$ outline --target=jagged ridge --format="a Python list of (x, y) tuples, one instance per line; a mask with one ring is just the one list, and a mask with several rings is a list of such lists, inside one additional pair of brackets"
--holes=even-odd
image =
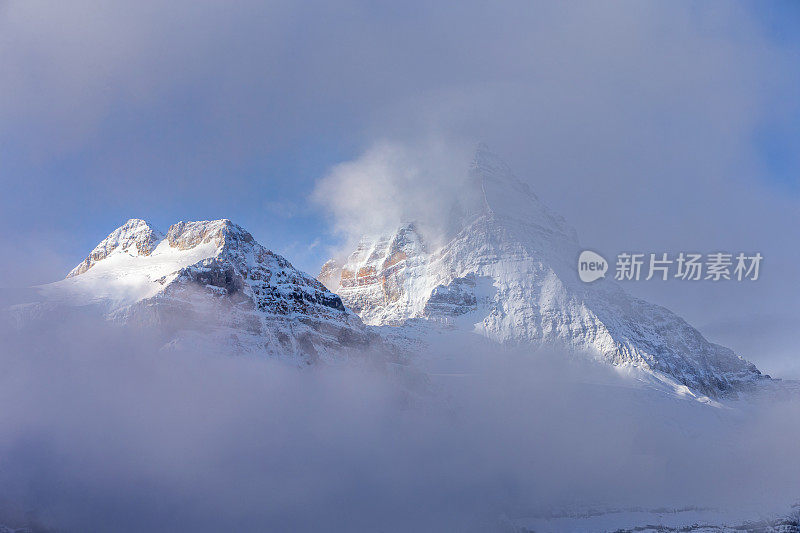
[(336, 357), (348, 349), (361, 349), (368, 344), (370, 336), (360, 319), (345, 308), (340, 298), (315, 279), (297, 270), (284, 258), (263, 247), (244, 229), (228, 220), (181, 222), (170, 227), (165, 236), (141, 219), (131, 219), (104, 239), (81, 264), (71, 271), (65, 280), (41, 287), (40, 291), (51, 299), (74, 305), (99, 304), (110, 319), (159, 327), (167, 333), (170, 346), (192, 345), (201, 348), (220, 345), (235, 352), (288, 356), (304, 362)]

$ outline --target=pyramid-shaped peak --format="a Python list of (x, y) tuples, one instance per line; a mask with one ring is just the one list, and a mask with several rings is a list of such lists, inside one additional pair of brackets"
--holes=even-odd
[(159, 241), (163, 239), (163, 235), (143, 219), (132, 218), (113, 231), (94, 248), (87, 258), (73, 269), (66, 277), (71, 277), (79, 275), (87, 271), (97, 262), (104, 259), (113, 253), (118, 251), (134, 255), (149, 255), (155, 248)]
[(512, 192), (533, 198), (537, 198), (528, 185), (517, 177), (508, 163), (497, 154), (491, 151), (486, 143), (479, 143), (476, 148), (470, 168), (470, 173), (481, 185), (485, 191), (489, 188), (497, 189), (502, 188)]
[(495, 169), (513, 175), (513, 173), (509, 165), (496, 153), (492, 151), (486, 143), (481, 142), (476, 145), (472, 165), (474, 167), (491, 169)]
[(508, 164), (498, 155), (490, 150), (485, 143), (478, 143), (469, 172), (473, 187), (479, 197), (480, 207), (474, 206), (466, 211), (469, 215), (480, 214), (488, 214), (496, 219), (511, 220), (535, 226), (546, 234), (553, 235), (562, 240), (570, 242), (577, 242), (577, 235), (574, 229), (559, 215), (549, 209), (532, 190), (528, 183), (518, 178)]
[(122, 247), (124, 250), (131, 246), (135, 246), (140, 254), (148, 254), (152, 251), (152, 247), (164, 236), (144, 219), (132, 218), (127, 220), (124, 224), (116, 229), (97, 246), (100, 247)]

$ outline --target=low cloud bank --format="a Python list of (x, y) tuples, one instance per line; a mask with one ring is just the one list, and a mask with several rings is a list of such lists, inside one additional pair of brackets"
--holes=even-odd
[(475, 359), (464, 375), (433, 376), (429, 385), (410, 389), (389, 373), (356, 363), (299, 369), (276, 362), (206, 353), (163, 353), (154, 339), (78, 315), (62, 322), (45, 322), (21, 330), (4, 327), (0, 382), (0, 500), (34, 514), (38, 522), (61, 531), (486, 531), (499, 527), (501, 515), (513, 518), (584, 505), (660, 507), (762, 505), (766, 512), (800, 498), (800, 405), (793, 399), (734, 409), (716, 409), (634, 387), (603, 368), (586, 369), (557, 357), (508, 351), (492, 353), (480, 346), (465, 354), (463, 345), (437, 348)]

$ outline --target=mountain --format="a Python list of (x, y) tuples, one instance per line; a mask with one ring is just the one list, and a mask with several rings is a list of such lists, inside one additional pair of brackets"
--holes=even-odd
[(364, 349), (373, 337), (358, 317), (346, 309), (338, 297), (313, 278), (294, 268), (287, 260), (263, 247), (245, 230), (228, 220), (182, 222), (172, 225), (165, 236), (143, 220), (131, 219), (107, 237), (61, 281), (37, 288), (49, 305), (99, 307), (107, 318), (120, 322), (157, 327), (167, 336), (169, 345), (216, 349), (220, 347), (236, 353), (280, 355), (301, 362), (335, 358), (352, 350)]
[[(344, 261), (328, 261), (317, 278), (339, 295), (346, 306), (359, 314), (366, 324), (378, 326), (441, 327), (472, 331), (506, 345), (563, 345), (620, 368), (637, 371), (686, 393), (718, 397), (762, 378), (756, 367), (729, 349), (707, 341), (697, 330), (667, 309), (628, 295), (612, 280), (602, 279), (588, 285), (578, 280), (576, 266), (581, 247), (575, 230), (561, 217), (549, 210), (503, 161), (484, 146), (479, 146), (470, 167), (465, 195), (458, 199), (454, 217), (457, 222), (442, 243), (431, 244), (413, 221), (402, 224), (391, 234), (364, 237)], [(395, 328), (390, 335), (401, 336), (403, 328)]]

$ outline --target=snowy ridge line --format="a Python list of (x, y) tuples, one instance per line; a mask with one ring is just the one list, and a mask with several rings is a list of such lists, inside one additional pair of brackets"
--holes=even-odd
[(178, 222), (163, 235), (143, 220), (131, 219), (104, 239), (64, 280), (36, 288), (44, 300), (40, 306), (92, 306), (100, 309), (108, 319), (124, 323), (161, 328), (166, 338), (165, 347), (171, 349), (184, 347), (221, 349), (225, 352), (274, 356), (305, 364), (321, 359), (332, 361), (364, 349), (374, 338), (358, 317), (345, 308), (340, 298), (314, 278), (294, 268), (288, 260), (262, 246), (244, 229), (228, 220)]
[[(409, 326), (406, 337), (418, 342), (419, 335), (413, 331), (420, 322), (477, 333), (504, 345), (541, 347), (547, 345), (561, 345), (618, 368), (642, 370), (680, 393), (703, 400), (736, 395), (739, 391), (751, 389), (764, 378), (755, 366), (729, 349), (709, 342), (694, 328), (666, 308), (629, 296), (612, 280), (601, 279), (590, 285), (579, 282), (575, 266), (581, 248), (575, 230), (560, 216), (551, 212), (499, 157), (480, 144), (467, 176), (475, 192), (467, 191), (458, 206), (459, 223), (442, 245), (432, 246), (416, 222), (404, 222), (391, 234), (362, 238), (355, 250), (343, 261), (329, 260), (317, 278), (340, 296), (345, 304), (371, 326)], [(402, 340), (402, 330), (392, 336)]]

